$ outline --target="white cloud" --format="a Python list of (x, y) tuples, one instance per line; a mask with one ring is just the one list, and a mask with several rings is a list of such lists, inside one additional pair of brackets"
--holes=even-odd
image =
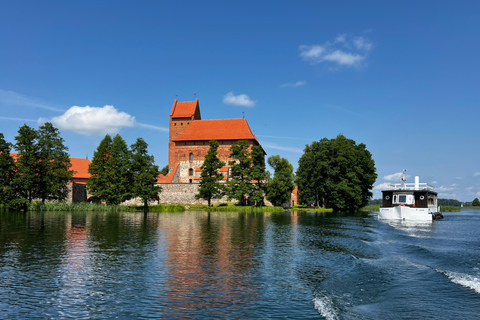
[(479, 196), (480, 198), (480, 192), (478, 192), (477, 191), (476, 196)]
[(64, 112), (64, 110), (57, 108), (51, 106), (36, 99), (30, 98), (26, 96), (16, 93), (12, 91), (8, 91), (0, 89), (0, 106), (2, 106), (10, 108), (14, 106), (18, 106), (38, 108), (49, 110), (51, 111)]
[(480, 172), (475, 172), (473, 176), (475, 177), (480, 176)]
[(457, 197), (456, 193), (440, 193), (439, 192), (438, 197), (453, 199), (455, 199)]
[(38, 120), (30, 119), (21, 118), (5, 117), (0, 117), (0, 119), (5, 120), (19, 121), (30, 122), (35, 122)]
[(229, 105), (241, 106), (246, 107), (254, 107), (256, 103), (256, 101), (251, 100), (248, 95), (244, 94), (234, 95), (234, 93), (232, 92), (228, 92), (223, 98), (223, 103)]
[(454, 186), (450, 187), (440, 186), (438, 189), (437, 187), (438, 191), (443, 192), (455, 190), (457, 188)]
[(167, 128), (161, 127), (153, 125), (146, 124), (142, 123), (136, 122), (136, 126), (153, 130), (164, 132), (168, 132), (170, 130)]
[(362, 64), (373, 47), (372, 43), (364, 37), (349, 38), (346, 34), (341, 34), (336, 37), (333, 43), (328, 41), (321, 45), (299, 45), (300, 57), (315, 64), (325, 62), (331, 62), (341, 66), (358, 66)]
[(367, 40), (363, 37), (357, 37), (353, 39), (353, 43), (355, 47), (359, 50), (370, 51), (372, 48), (372, 43)]
[(281, 85), (280, 87), (297, 87), (304, 86), (306, 83), (306, 81), (302, 80), (304, 81), (298, 81), (294, 83), (286, 83)]
[(277, 144), (273, 143), (263, 142), (262, 145), (262, 147), (278, 150), (296, 153), (302, 154), (303, 152), (303, 150), (299, 148), (295, 147), (281, 146)]
[(378, 185), (373, 187), (374, 190), (383, 190), (388, 189), (391, 184), (387, 182), (383, 182), (385, 183), (382, 183)]
[(402, 172), (398, 172), (390, 175), (384, 176), (383, 179), (387, 181), (401, 181), (402, 177), (403, 177), (403, 173)]
[(94, 135), (117, 134), (121, 128), (130, 127), (135, 127), (135, 117), (134, 117), (124, 112), (119, 111), (109, 104), (103, 107), (93, 107), (87, 106), (83, 107), (77, 106), (73, 106), (62, 115), (51, 119), (51, 122), (60, 129), (72, 131), (84, 135)]
[(439, 183), (436, 181), (432, 181), (431, 184), (433, 185)]

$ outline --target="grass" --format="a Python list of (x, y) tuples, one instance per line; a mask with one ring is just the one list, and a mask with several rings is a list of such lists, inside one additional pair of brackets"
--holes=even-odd
[[(51, 211), (83, 211), (87, 212), (100, 211), (117, 211), (134, 212), (143, 211), (143, 206), (121, 206), (98, 204), (84, 202), (80, 203), (49, 203), (33, 202), (28, 205), (27, 211), (36, 211), (40, 212)], [(149, 207), (149, 212), (181, 212), (185, 211), (185, 207), (181, 205), (153, 205)]]
[(461, 207), (449, 206), (440, 206), (440, 211), (443, 212), (459, 212), (463, 209)]
[(375, 212), (380, 210), (378, 209), (382, 206), (379, 204), (375, 204), (371, 205), (368, 205), (360, 209), (360, 211), (367, 211), (371, 212), (369, 211)]

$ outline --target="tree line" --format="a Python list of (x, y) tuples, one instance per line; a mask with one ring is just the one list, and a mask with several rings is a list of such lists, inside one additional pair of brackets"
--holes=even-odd
[(303, 203), (321, 207), (331, 208), (335, 211), (356, 211), (367, 204), (372, 195), (371, 189), (377, 177), (375, 164), (371, 154), (366, 148), (365, 144), (358, 144), (342, 135), (338, 135), (334, 140), (325, 138), (305, 147), (304, 152), (299, 161), (299, 165), (295, 176), (292, 165), (285, 159), (277, 155), (269, 157), (267, 162), (274, 170), (273, 179), (265, 169), (265, 163), (263, 151), (260, 146), (253, 146), (249, 152), (248, 141), (242, 140), (230, 147), (232, 161), (228, 161), (230, 172), (227, 183), (220, 183), (224, 176), (217, 171), (226, 164), (217, 158), (218, 142), (214, 140), (210, 141), (210, 148), (202, 167), (201, 180), (197, 197), (206, 199), (209, 206), (212, 199), (227, 196), (229, 200), (236, 199), (240, 205), (252, 204), (257, 205), (263, 205), (263, 195), (276, 206), (290, 202), (290, 195), (296, 184), (299, 192), (299, 203)]
[[(228, 163), (219, 160), (217, 154), (219, 143), (214, 140), (210, 141), (210, 147), (203, 163), (197, 198), (204, 198), (210, 206), (212, 200), (225, 196), (230, 200), (235, 199), (241, 205), (264, 205), (264, 198), (268, 199), (273, 205), (278, 206), (289, 203), (291, 193), (297, 184), (299, 195), (299, 203), (331, 208), (335, 211), (354, 211), (366, 205), (372, 194), (371, 190), (377, 176), (374, 162), (370, 153), (364, 144), (357, 144), (352, 140), (340, 135), (333, 139), (325, 138), (306, 146), (295, 175), (293, 166), (285, 158), (275, 155), (268, 158), (267, 163), (274, 170), (273, 177), (266, 169), (264, 150), (259, 146), (250, 146), (246, 140), (241, 140), (230, 147), (230, 155), (228, 180), (223, 183), (224, 176), (218, 171)], [(68, 194), (68, 185), (73, 176), (68, 149), (65, 145), (58, 129), (50, 123), (46, 123), (37, 130), (25, 125), (20, 128), (13, 144), (6, 141), (0, 132), (0, 204), (12, 209), (21, 209), (34, 199), (44, 201), (64, 201)], [(148, 144), (140, 137), (129, 148), (120, 134), (113, 137), (107, 134), (101, 142), (95, 152), (89, 168), (90, 178), (87, 183), (87, 190), (99, 201), (114, 206), (133, 198), (140, 198), (146, 208), (150, 200), (158, 200), (161, 189), (156, 182), (160, 171), (154, 161), (154, 157), (148, 154)], [(13, 148), (17, 151), (16, 160), (9, 152)], [(168, 173), (164, 167), (162, 173)]]
[(230, 158), (235, 160), (228, 161), (229, 169), (228, 181), (226, 183), (222, 182), (225, 176), (218, 171), (227, 164), (217, 158), (219, 143), (215, 140), (211, 140), (209, 143), (210, 148), (201, 167), (201, 179), (196, 199), (206, 199), (209, 207), (212, 199), (218, 199), (226, 196), (228, 200), (237, 200), (240, 205), (253, 205), (260, 206), (264, 205), (264, 196), (276, 206), (279, 206), (290, 201), (290, 195), (295, 185), (294, 184), (295, 177), (293, 171), (293, 166), (285, 159), (278, 156), (272, 156), (268, 159), (268, 163), (275, 171), (273, 179), (270, 178), (266, 168), (264, 152), (260, 146), (255, 146), (249, 147), (248, 141), (241, 140), (231, 146), (230, 151)]
[[(28, 203), (35, 199), (39, 199), (43, 202), (48, 201), (62, 201), (67, 197), (68, 191), (67, 183), (72, 180), (73, 173), (70, 169), (71, 165), (67, 147), (66, 147), (58, 129), (51, 124), (47, 122), (36, 130), (26, 125), (20, 127), (14, 144), (6, 141), (4, 135), (0, 132), (0, 203), (6, 207), (15, 210), (24, 209)], [(10, 152), (12, 148), (18, 153), (13, 157)]]
[[(54, 127), (51, 123), (47, 122), (36, 130), (26, 125), (20, 127), (14, 144), (6, 141), (4, 135), (0, 132), (0, 205), (11, 210), (24, 210), (28, 204), (34, 200), (40, 200), (43, 204), (47, 201), (65, 201), (69, 192), (68, 184), (73, 180), (73, 172), (71, 168), (70, 156), (58, 129)], [(148, 200), (157, 199), (161, 188), (156, 185), (159, 172), (158, 166), (155, 165), (153, 156), (148, 154), (148, 145), (142, 138), (138, 138), (136, 142), (128, 148), (122, 137), (117, 134), (113, 139), (107, 134), (98, 147), (88, 170), (91, 176), (87, 183), (87, 188), (99, 201), (114, 205), (135, 197), (141, 198), (146, 207)], [(17, 152), (13, 156), (10, 152), (13, 148)]]

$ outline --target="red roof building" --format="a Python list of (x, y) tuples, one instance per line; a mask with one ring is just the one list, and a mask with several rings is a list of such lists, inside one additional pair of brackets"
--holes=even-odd
[[(257, 139), (250, 128), (246, 119), (201, 120), (201, 117), (198, 99), (194, 101), (188, 102), (182, 102), (174, 101), (170, 115), (169, 134), (169, 175), (159, 177), (159, 183), (192, 183), (200, 177), (200, 168), (209, 149), (209, 140), (217, 140), (219, 143), (218, 155), (219, 159), (226, 162), (230, 160), (230, 147), (240, 140), (247, 140), (250, 146), (260, 145)], [(222, 170), (226, 175), (229, 170)]]

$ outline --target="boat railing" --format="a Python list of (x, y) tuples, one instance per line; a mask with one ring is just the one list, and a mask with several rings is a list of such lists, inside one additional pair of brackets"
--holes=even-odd
[(435, 191), (434, 187), (426, 183), (417, 183), (419, 184), (413, 183), (408, 183), (402, 184), (404, 183), (400, 184), (390, 184), (388, 188), (388, 190), (418, 190)]

